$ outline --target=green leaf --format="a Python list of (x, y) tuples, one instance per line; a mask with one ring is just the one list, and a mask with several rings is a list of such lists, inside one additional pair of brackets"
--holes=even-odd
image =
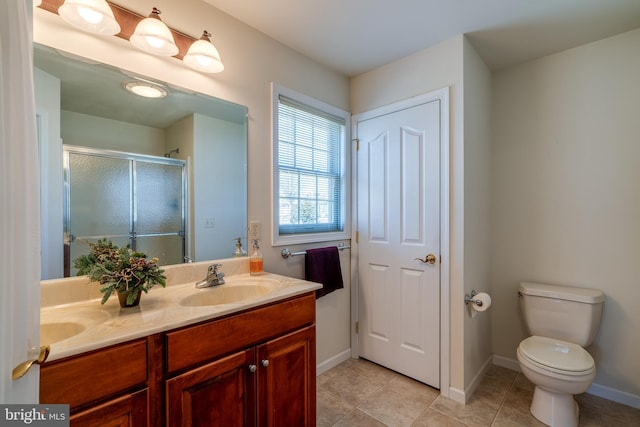
[(101, 304), (105, 304), (113, 292), (113, 288), (111, 287), (109, 287), (109, 288), (105, 290), (101, 301)]
[(127, 305), (132, 305), (139, 293), (139, 289), (135, 288), (135, 289), (130, 290), (127, 297)]

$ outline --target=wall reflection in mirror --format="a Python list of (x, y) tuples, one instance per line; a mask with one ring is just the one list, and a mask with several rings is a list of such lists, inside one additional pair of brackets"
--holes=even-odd
[[(158, 257), (162, 266), (180, 262), (187, 257), (197, 261), (230, 257), (235, 249), (235, 239), (242, 237), (245, 245), (247, 217), (247, 110), (244, 106), (171, 86), (106, 65), (79, 58), (36, 44), (34, 48), (34, 75), (41, 177), (42, 278), (47, 279), (73, 275), (73, 259), (89, 249), (87, 242), (106, 237), (120, 244), (132, 244), (152, 257)], [(134, 95), (125, 89), (133, 80), (149, 87), (159, 87), (165, 96), (150, 98)]]

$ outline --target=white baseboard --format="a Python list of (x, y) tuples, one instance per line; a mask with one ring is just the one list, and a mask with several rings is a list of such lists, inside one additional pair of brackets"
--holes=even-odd
[(466, 404), (465, 393), (465, 392), (456, 388), (450, 386), (449, 391), (449, 396), (448, 398), (458, 403), (465, 404)]
[(316, 375), (318, 376), (332, 368), (347, 360), (351, 357), (351, 349), (348, 349), (322, 362), (316, 366)]
[(493, 361), (493, 357), (489, 355), (489, 357), (482, 366), (480, 370), (476, 374), (472, 380), (468, 387), (465, 388), (464, 395), (464, 402), (461, 402), (466, 404), (480, 383), (491, 366)]
[[(600, 397), (619, 403), (639, 409), (640, 409), (640, 396), (629, 393), (594, 383), (593, 383), (586, 393)], [(498, 366), (504, 367), (521, 373), (521, 371), (519, 364), (517, 360), (501, 356), (493, 355), (493, 363)]]
[(480, 384), (486, 373), (491, 366), (493, 361), (493, 357), (491, 356), (485, 361), (480, 370), (476, 374), (472, 380), (469, 386), (463, 391), (453, 387), (449, 387), (449, 399), (453, 400), (458, 403), (466, 404), (475, 391), (479, 384)]
[(587, 391), (587, 393), (613, 401), (629, 406), (640, 409), (640, 396), (625, 392), (619, 390), (604, 386), (594, 383)]
[(493, 355), (493, 364), (497, 366), (503, 367), (517, 372), (521, 372), (521, 370), (519, 364), (517, 360), (501, 356)]

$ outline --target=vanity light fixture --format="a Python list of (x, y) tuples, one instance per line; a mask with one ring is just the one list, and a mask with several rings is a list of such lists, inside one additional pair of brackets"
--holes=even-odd
[(136, 95), (148, 98), (162, 98), (167, 96), (167, 90), (162, 86), (158, 84), (142, 80), (130, 80), (122, 82), (122, 87), (126, 90)]
[(59, 7), (58, 12), (63, 20), (73, 26), (87, 32), (103, 35), (114, 35), (120, 33), (121, 27), (115, 18), (112, 10), (108, 3), (104, 0), (65, 0), (63, 4)]
[(131, 43), (140, 50), (153, 54), (161, 56), (175, 56), (179, 51), (172, 34), (168, 27), (162, 21), (159, 16), (161, 12), (158, 8), (153, 7), (151, 14), (146, 18), (139, 22), (130, 38)]
[(203, 34), (200, 39), (192, 43), (183, 59), (184, 63), (195, 70), (208, 73), (218, 73), (224, 70), (224, 66), (221, 61), (220, 55), (218, 51), (212, 43), (210, 39), (211, 35), (208, 31), (204, 30)]
[[(205, 30), (201, 38), (197, 40), (193, 37), (168, 27), (160, 18), (161, 11), (153, 7), (151, 14), (146, 18), (109, 0), (32, 0), (37, 7), (48, 12), (60, 15), (67, 23), (83, 30), (99, 34), (111, 34), (131, 42), (133, 46), (147, 53), (161, 56), (174, 57), (193, 69), (205, 73), (218, 73), (224, 70), (219, 53), (211, 41), (211, 34)], [(112, 28), (108, 31), (101, 25), (108, 25)]]

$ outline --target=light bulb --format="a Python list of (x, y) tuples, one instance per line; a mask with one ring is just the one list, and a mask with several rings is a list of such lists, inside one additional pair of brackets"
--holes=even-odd
[(209, 73), (218, 73), (224, 70), (224, 66), (221, 61), (220, 56), (217, 50), (210, 40), (211, 34), (205, 30), (201, 38), (198, 40), (192, 43), (183, 59), (184, 62), (190, 67), (198, 71)]
[(157, 37), (153, 36), (145, 36), (145, 39), (148, 44), (154, 48), (158, 49), (162, 48), (165, 43), (165, 41)]
[(154, 7), (151, 14), (146, 18), (140, 21), (137, 25), (134, 32), (130, 37), (130, 41), (135, 47), (148, 53), (163, 56), (173, 56), (178, 54), (179, 50), (175, 42), (170, 30), (162, 21), (159, 16), (161, 11)]
[(213, 62), (213, 58), (203, 55), (196, 55), (195, 58), (196, 60), (201, 66), (206, 67), (210, 66)]
[(103, 35), (113, 35), (118, 34), (121, 30), (119, 23), (115, 19), (112, 9), (105, 0), (65, 0), (63, 4), (58, 8), (58, 13), (63, 20), (73, 26), (87, 32)]
[(77, 11), (81, 18), (87, 22), (94, 25), (99, 23), (103, 21), (103, 14), (94, 10), (82, 6), (78, 7)]

